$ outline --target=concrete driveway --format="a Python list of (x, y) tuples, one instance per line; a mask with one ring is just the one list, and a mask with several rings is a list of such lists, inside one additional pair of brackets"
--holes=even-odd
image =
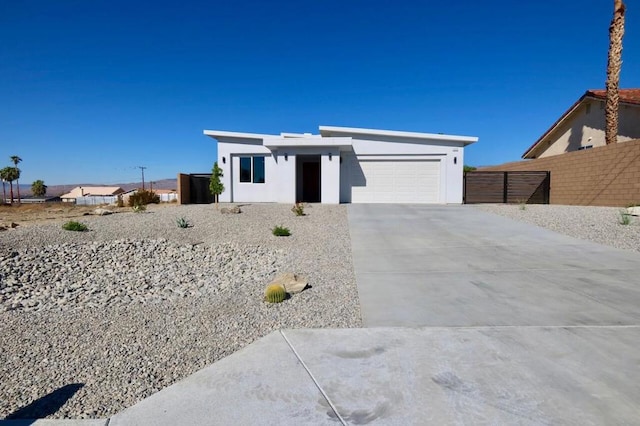
[(349, 218), (354, 264), (364, 323), (367, 327), (392, 326), (557, 326), (580, 325), (640, 325), (640, 254), (616, 249), (564, 236), (548, 230), (479, 211), (469, 206), (369, 205), (349, 205)]

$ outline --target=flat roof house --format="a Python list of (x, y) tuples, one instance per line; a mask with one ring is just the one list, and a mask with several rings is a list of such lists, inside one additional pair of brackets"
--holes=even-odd
[(464, 147), (477, 141), (477, 137), (356, 128), (319, 126), (319, 134), (282, 133), (274, 135), (207, 130), (203, 133), (216, 140), (218, 145), (218, 163), (224, 174), (222, 181), (226, 189), (220, 196), (220, 202), (268, 202), (291, 203), (297, 202), (346, 203), (409, 203), (462, 204)]

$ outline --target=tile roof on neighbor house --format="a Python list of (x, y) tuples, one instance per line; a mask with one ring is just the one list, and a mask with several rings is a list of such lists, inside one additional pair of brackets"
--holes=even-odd
[[(530, 158), (530, 155), (535, 148), (552, 132), (574, 112), (584, 100), (588, 98), (593, 99), (606, 100), (606, 90), (598, 89), (592, 89), (586, 91), (568, 110), (564, 112), (556, 122), (533, 144), (528, 148), (522, 156), (523, 159)], [(619, 99), (621, 103), (636, 105), (640, 105), (640, 89), (636, 88), (630, 89), (619, 89)]]
[[(620, 102), (628, 103), (633, 104), (640, 104), (640, 89), (619, 89), (619, 96)], [(588, 90), (585, 95), (590, 95), (595, 98), (605, 100), (606, 98), (606, 90)]]
[(122, 188), (118, 187), (96, 186), (85, 186), (81, 187), (77, 187), (70, 191), (69, 193), (61, 195), (61, 198), (76, 198), (84, 196), (105, 196), (116, 195), (124, 192)]

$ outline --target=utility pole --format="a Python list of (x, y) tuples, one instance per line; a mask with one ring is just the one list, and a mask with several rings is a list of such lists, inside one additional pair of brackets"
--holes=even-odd
[(142, 175), (142, 188), (143, 192), (145, 190), (144, 175), (144, 169), (148, 168), (144, 166), (138, 166), (139, 169), (141, 169)]

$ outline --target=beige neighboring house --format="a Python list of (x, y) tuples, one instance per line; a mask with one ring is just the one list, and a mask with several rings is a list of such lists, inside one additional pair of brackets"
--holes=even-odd
[[(606, 90), (588, 90), (522, 155), (522, 159), (529, 159), (542, 158), (605, 145), (605, 108)], [(640, 138), (640, 89), (620, 89), (618, 142), (624, 142)]]
[(68, 193), (61, 195), (62, 202), (70, 202), (75, 203), (77, 198), (84, 197), (96, 197), (115, 196), (124, 193), (123, 189), (119, 187), (97, 186), (85, 186), (81, 187), (77, 187), (73, 189)]

